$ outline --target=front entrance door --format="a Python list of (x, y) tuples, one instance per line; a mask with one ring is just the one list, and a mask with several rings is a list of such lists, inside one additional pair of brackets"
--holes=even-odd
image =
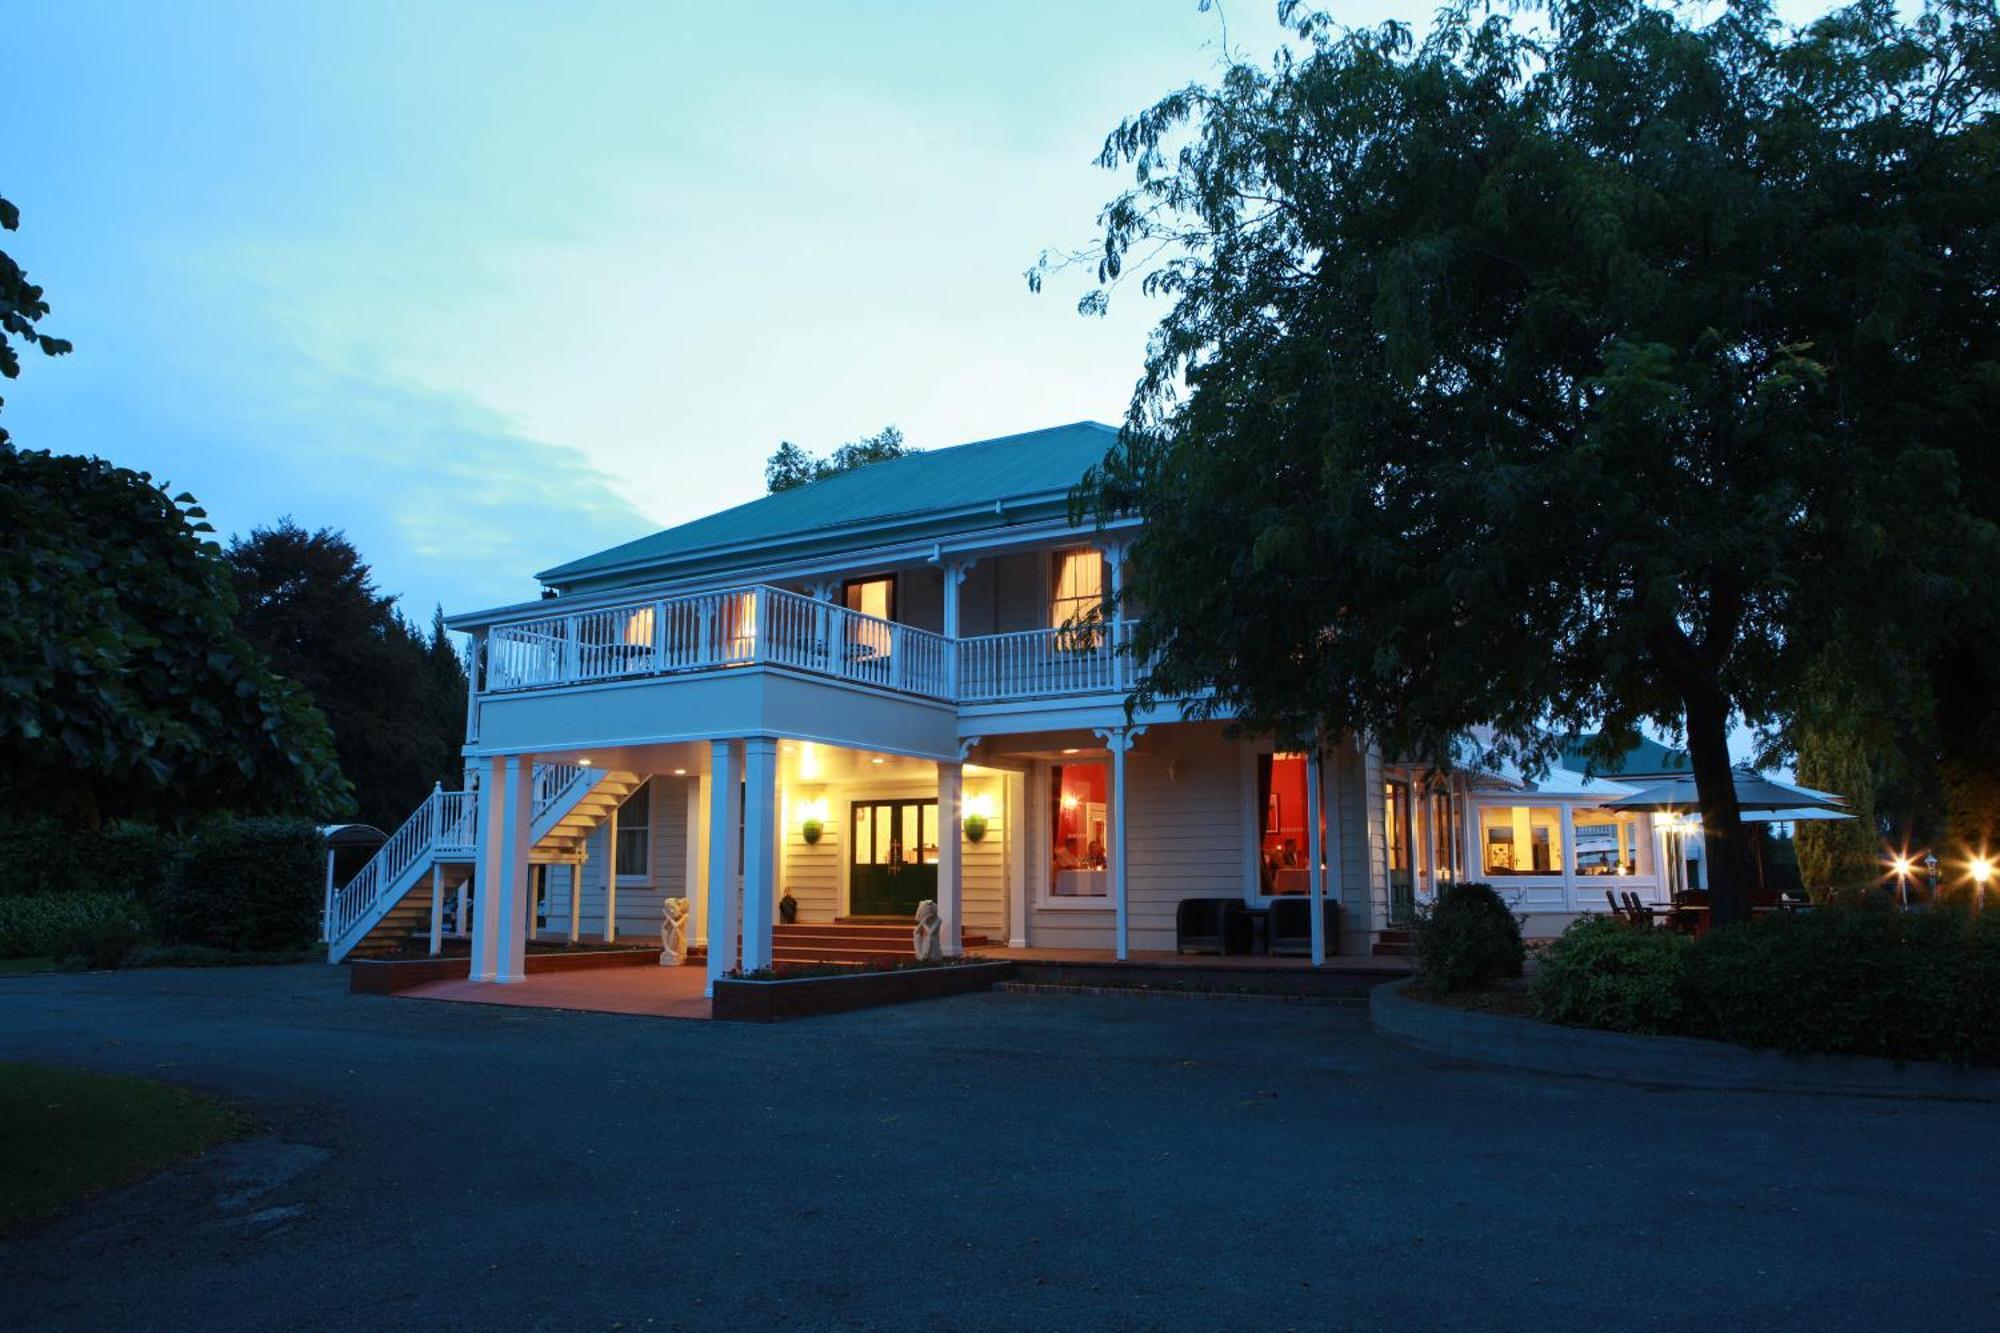
[(937, 898), (937, 802), (933, 800), (856, 801), (852, 807), (850, 914), (913, 916), (918, 902)]

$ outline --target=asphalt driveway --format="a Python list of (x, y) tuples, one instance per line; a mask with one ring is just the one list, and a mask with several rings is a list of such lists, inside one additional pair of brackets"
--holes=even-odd
[(347, 996), (339, 969), (301, 968), (0, 978), (0, 1057), (149, 1075), (220, 1092), (250, 1107), (266, 1134), (82, 1209), (0, 1249), (0, 1326), (28, 1329), (645, 1328), (1992, 1328), (2000, 1300), (2000, 1113), (1990, 1106), (1675, 1092), (1477, 1070), (1375, 1040), (1360, 1009), (1152, 998), (985, 995), (769, 1027)]

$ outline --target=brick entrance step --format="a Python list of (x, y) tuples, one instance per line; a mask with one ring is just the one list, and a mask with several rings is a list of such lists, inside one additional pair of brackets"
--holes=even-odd
[[(870, 920), (845, 920), (827, 923), (777, 923), (773, 928), (773, 962), (844, 962), (863, 965), (883, 960), (912, 956), (912, 925), (907, 921), (878, 919)], [(961, 932), (963, 947), (977, 947), (990, 942), (982, 933)]]

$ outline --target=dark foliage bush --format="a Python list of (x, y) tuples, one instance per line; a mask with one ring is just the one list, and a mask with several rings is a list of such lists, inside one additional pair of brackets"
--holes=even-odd
[(309, 820), (274, 818), (242, 819), (214, 825), (193, 836), (168, 877), (155, 914), (163, 941), (235, 951), (280, 951), (307, 948), (317, 937), (324, 890), (324, 840)]
[(1638, 1033), (1670, 1033), (1682, 1031), (1684, 1019), (1684, 980), (1689, 938), (1669, 931), (1634, 928), (1610, 916), (1589, 916), (1578, 919), (1539, 958), (1533, 988), (1538, 1016), (1556, 1023)]
[(67, 827), (53, 821), (0, 824), (0, 896), (88, 893), (116, 894), (151, 902), (180, 849), (180, 838), (146, 825), (115, 825), (93, 830)]
[(25, 896), (0, 897), (0, 957), (52, 957), (60, 960), (81, 952), (99, 957), (122, 937), (125, 950), (137, 943), (144, 925), (144, 911), (136, 901), (123, 895), (92, 893), (66, 893)]
[(1521, 976), (1525, 952), (1518, 920), (1491, 886), (1483, 883), (1469, 883), (1444, 887), (1433, 907), (1419, 918), (1414, 933), (1414, 952), (1418, 975), (1426, 988), (1439, 994), (1488, 986), (1504, 978)]
[(1905, 914), (1868, 905), (1786, 914), (1712, 932), (1688, 950), (1685, 978), (1686, 1031), (1693, 1035), (1797, 1051), (2000, 1065), (2000, 915), (1947, 908)]

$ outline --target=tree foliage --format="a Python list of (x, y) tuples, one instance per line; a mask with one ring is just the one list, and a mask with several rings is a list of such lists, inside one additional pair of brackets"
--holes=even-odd
[[(30, 282), (21, 266), (4, 251), (0, 251), (0, 377), (18, 378), (21, 362), (14, 341), (52, 356), (72, 351), (71, 342), (38, 331), (38, 321), (48, 315), (50, 308), (44, 299), (42, 288)], [(19, 229), (19, 209), (5, 198), (0, 196), (0, 229), (11, 231)], [(0, 427), (0, 448), (7, 445), (9, 437), (5, 429)]]
[(226, 554), (239, 605), (237, 625), (282, 675), (305, 690), (328, 720), (342, 771), (352, 785), (359, 819), (393, 831), (414, 809), (435, 784), (460, 772), (468, 686), (464, 667), (437, 614), (427, 630), (407, 621), (375, 586), (370, 569), (344, 534), (331, 529), (309, 532), (288, 519), (232, 541)]
[(1737, 717), (1779, 734), (1807, 664), (1836, 660), (1870, 706), (1918, 716), (1932, 697), (1923, 666), (1942, 626), (1996, 643), (1994, 442), (2000, 439), (2000, 258), (1995, 13), (1991, 0), (1932, 0), (1908, 23), (1884, 0), (1866, 0), (1787, 33), (1760, 0), (1699, 13), (1628, 0), (1552, 0), (1504, 15), (1463, 0), (1444, 9), (1422, 43), (1397, 23), (1354, 32), (1286, 3), (1299, 42), (1265, 66), (1234, 61), (1215, 85), (1177, 90), (1113, 131), (1100, 159), (1134, 179), (1103, 211), (1091, 311), (1130, 273), (1167, 300), (1121, 442), (1077, 492), (1080, 509), (1143, 515), (1125, 593), (1145, 610), (1133, 651), (1155, 665), (1134, 704), (1181, 697), (1290, 738), (1366, 730), (1393, 753), (1450, 764), (1474, 727), (1492, 752), (1539, 765), (1569, 732), (1596, 729), (1614, 751), (1646, 720), (1685, 735), (1702, 797), (1718, 919), (1747, 911), (1748, 849), (1730, 784), (1727, 733)]
[(304, 694), (277, 676), (237, 629), (228, 569), (204, 534), (213, 531), (190, 495), (171, 496), (148, 476), (95, 459), (0, 448), (0, 808), (15, 816), (47, 815), (83, 825), (125, 816), (178, 826), (213, 810), (330, 815), (347, 802), (325, 721)]
[(776, 493), (797, 488), (868, 464), (904, 456), (915, 451), (906, 446), (902, 432), (892, 424), (877, 433), (840, 445), (826, 458), (816, 458), (794, 443), (785, 440), (766, 461), (767, 493)]

